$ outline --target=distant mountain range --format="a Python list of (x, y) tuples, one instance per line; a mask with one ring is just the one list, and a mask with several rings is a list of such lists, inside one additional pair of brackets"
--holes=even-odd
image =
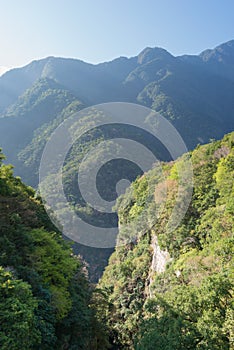
[[(123, 57), (116, 58), (112, 61), (94, 65), (75, 59), (49, 57), (41, 60), (35, 61), (24, 67), (10, 70), (0, 77), (0, 144), (9, 162), (15, 165), (15, 173), (21, 176), (23, 180), (35, 187), (38, 183), (38, 169), (42, 152), (46, 142), (52, 132), (59, 124), (73, 113), (86, 107), (101, 103), (118, 101), (136, 103), (149, 107), (160, 113), (171, 122), (177, 129), (190, 149), (194, 148), (198, 143), (207, 143), (211, 138), (219, 139), (234, 129), (234, 39), (213, 49), (204, 51), (198, 56), (186, 55), (175, 57), (162, 48), (146, 48), (137, 56), (129, 58)], [(70, 162), (75, 163), (74, 159)]]
[[(79, 108), (100, 103), (114, 101), (124, 101), (142, 104), (159, 112), (167, 118), (175, 125), (191, 149), (198, 143), (205, 143), (211, 138), (219, 138), (233, 129), (234, 121), (234, 39), (219, 46), (212, 50), (207, 50), (196, 56), (187, 55), (175, 57), (162, 48), (145, 48), (138, 56), (130, 58), (120, 57), (112, 61), (94, 65), (79, 60), (51, 57), (35, 61), (24, 67), (10, 70), (0, 77), (0, 142), (9, 160), (19, 160), (18, 153), (32, 141), (34, 131), (53, 120), (74, 102), (78, 100)], [(18, 147), (13, 146), (13, 142)]]

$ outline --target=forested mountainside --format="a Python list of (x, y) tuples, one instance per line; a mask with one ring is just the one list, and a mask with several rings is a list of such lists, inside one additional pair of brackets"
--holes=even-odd
[(234, 217), (234, 132), (225, 136), (222, 140), (199, 146), (190, 153), (194, 172), (194, 189), (191, 203), (185, 216), (180, 225), (173, 232), (167, 233), (166, 226), (174, 206), (178, 183), (178, 167), (183, 166), (183, 156), (175, 162), (163, 164), (164, 180), (158, 182), (158, 168), (153, 169), (135, 181), (125, 195), (120, 198), (118, 204), (119, 221), (124, 233), (124, 227), (130, 223), (145, 209), (148, 183), (155, 182), (155, 201), (160, 195), (160, 191), (166, 186), (168, 190), (166, 203), (155, 225), (143, 235), (136, 226), (136, 238), (130, 243), (116, 248), (109, 261), (98, 287), (102, 290), (103, 295), (99, 295), (98, 316), (101, 322), (106, 323), (113, 349), (166, 350), (212, 350), (230, 350), (234, 348), (234, 311), (233, 298), (234, 264), (233, 258), (234, 248), (233, 239)]
[[(212, 50), (208, 50), (197, 56), (188, 56), (175, 57), (165, 50), (160, 48), (146, 48), (138, 56), (130, 58), (120, 57), (110, 62), (94, 65), (77, 60), (52, 57), (33, 62), (24, 67), (11, 70), (0, 77), (0, 135), (1, 145), (9, 161), (15, 164), (17, 174), (27, 181), (26, 177), (28, 172), (27, 166), (35, 167), (34, 159), (27, 159), (29, 150), (34, 150), (35, 140), (40, 139), (40, 150), (45, 141), (45, 137), (57, 126), (56, 120), (61, 122), (65, 118), (78, 109), (100, 103), (116, 101), (138, 103), (153, 109), (159, 112), (173, 123), (181, 134), (190, 149), (201, 143), (208, 142), (210, 138), (220, 139), (224, 134), (233, 130), (234, 90), (234, 41), (229, 41)], [(29, 181), (33, 185), (38, 182), (37, 176)]]
[(47, 216), (40, 199), (36, 195), (33, 189), (23, 184), (19, 178), (13, 176), (12, 166), (2, 164), (3, 156), (0, 152), (0, 346), (1, 350), (58, 349), (104, 349), (107, 343), (107, 339), (102, 325), (97, 321), (95, 308), (92, 299), (92, 288), (88, 281), (86, 268), (80, 258), (73, 255), (71, 247), (62, 239), (61, 235), (52, 224)]
[[(50, 57), (41, 60), (35, 61), (24, 67), (11, 70), (0, 77), (0, 145), (7, 157), (7, 162), (14, 164), (16, 175), (20, 176), (27, 184), (37, 188), (38, 182), (38, 170), (43, 149), (54, 129), (71, 115), (88, 106), (99, 103), (117, 101), (125, 101), (144, 105), (157, 111), (172, 122), (184, 139), (190, 150), (199, 143), (209, 142), (210, 138), (222, 138), (224, 134), (233, 130), (234, 120), (234, 41), (229, 41), (212, 50), (207, 50), (196, 57), (188, 55), (175, 57), (165, 50), (160, 48), (146, 48), (138, 56), (130, 58), (121, 57), (114, 60), (96, 65), (86, 63), (79, 60)], [(75, 251), (81, 253), (89, 263), (91, 274), (96, 282), (100, 275), (111, 251), (101, 249), (89, 248), (79, 245), (75, 245)], [(77, 145), (67, 166), (67, 175), (71, 184), (71, 169), (75, 170), (74, 164), (78, 164), (83, 150), (93, 145), (96, 136), (100, 139), (105, 136), (103, 132), (97, 132), (92, 139), (83, 140), (85, 145), (81, 152)], [(168, 160), (166, 154), (160, 151), (158, 155), (160, 160)], [(141, 135), (141, 142), (149, 144), (148, 135)]]
[(85, 267), (80, 259), (73, 255), (71, 248), (62, 238), (48, 218), (41, 202), (32, 188), (24, 185), (18, 177), (14, 177), (12, 167), (2, 164), (3, 157), (1, 153), (0, 180), (0, 322), (0, 349), (75, 349), (94, 350), (117, 349), (220, 350), (233, 350), (234, 332), (233, 280), (234, 274), (233, 254), (234, 194), (234, 133), (226, 135), (221, 141), (214, 141), (207, 145), (199, 146), (190, 153), (194, 172), (194, 189), (191, 203), (181, 224), (170, 235), (165, 229), (174, 205), (178, 184), (178, 169), (183, 166), (184, 155), (176, 161), (162, 164), (164, 180), (159, 181), (156, 167), (136, 180), (118, 202), (118, 216), (122, 229), (117, 240), (121, 241), (125, 225), (133, 223), (137, 216), (144, 210), (149, 184), (156, 183), (154, 191), (155, 201), (159, 199), (162, 188), (168, 187), (166, 202), (158, 220), (151, 229), (143, 233), (138, 231), (138, 227), (134, 228), (135, 238), (131, 243), (117, 247), (111, 258), (102, 278), (95, 289), (88, 282)]

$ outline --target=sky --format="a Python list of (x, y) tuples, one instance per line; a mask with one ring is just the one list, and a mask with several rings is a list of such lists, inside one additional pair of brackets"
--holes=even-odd
[(166, 49), (174, 55), (189, 54), (197, 54), (207, 48), (213, 48), (218, 45), (234, 38), (234, 0), (113, 0), (0, 0), (0, 74), (6, 69), (25, 65), (33, 60), (49, 56), (54, 56), (78, 58), (91, 63), (97, 63), (111, 60), (120, 56), (134, 57), (147, 46), (153, 47), (158, 46)]

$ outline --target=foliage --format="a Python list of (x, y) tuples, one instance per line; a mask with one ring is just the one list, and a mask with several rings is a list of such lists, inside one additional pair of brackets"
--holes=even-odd
[[(139, 213), (134, 209), (138, 204), (144, 210), (146, 194), (149, 189), (148, 184), (154, 183), (155, 199), (159, 197), (158, 192), (166, 185), (168, 189), (165, 205), (152, 229), (148, 230), (145, 235), (138, 234), (136, 241), (126, 246), (118, 247), (110, 259), (99, 286), (106, 294), (104, 313), (107, 317), (101, 319), (108, 327), (112, 343), (121, 349), (151, 349), (186, 350), (233, 349), (234, 308), (233, 303), (234, 251), (233, 230), (234, 226), (233, 213), (234, 145), (233, 141), (234, 133), (226, 135), (221, 141), (212, 141), (209, 145), (199, 146), (190, 154), (193, 165), (194, 185), (192, 200), (187, 212), (180, 225), (173, 232), (167, 233), (166, 225), (174, 204), (178, 178), (177, 168), (182, 166), (183, 157), (173, 163), (163, 164), (164, 179), (160, 179), (157, 169), (153, 169), (136, 181), (118, 203), (118, 211), (121, 227), (130, 224)], [(157, 273), (152, 262), (154, 252), (151, 247), (156, 233), (160, 249), (168, 252), (171, 257), (164, 272)], [(148, 211), (148, 218), (153, 214)], [(141, 229), (136, 227), (136, 231)]]
[[(108, 345), (106, 334), (97, 320), (95, 308), (91, 307), (91, 294), (92, 290), (87, 279), (87, 274), (82, 262), (78, 257), (73, 254), (70, 245), (64, 241), (47, 216), (44, 208), (39, 197), (36, 197), (35, 191), (21, 182), (20, 178), (14, 177), (12, 167), (8, 165), (1, 164), (0, 169), (0, 267), (0, 292), (1, 296), (0, 309), (0, 341), (1, 349), (35, 349), (48, 350), (53, 348), (60, 349), (68, 348), (81, 349), (105, 349)], [(1, 152), (0, 159), (4, 159)], [(100, 328), (100, 332), (95, 331)]]
[(38, 305), (35, 297), (33, 296), (30, 285), (26, 282), (15, 278), (14, 273), (0, 267), (0, 341), (0, 347), (4, 350), (12, 349), (18, 350), (19, 348), (30, 349), (41, 342), (41, 335), (37, 328), (37, 321), (35, 311)]

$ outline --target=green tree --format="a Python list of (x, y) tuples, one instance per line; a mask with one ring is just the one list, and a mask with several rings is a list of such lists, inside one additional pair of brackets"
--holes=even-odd
[(37, 300), (33, 297), (31, 289), (29, 284), (20, 280), (16, 279), (12, 273), (7, 271), (0, 267), (0, 349), (5, 350), (32, 349), (32, 347), (40, 343), (40, 334), (37, 328), (37, 320), (35, 316), (35, 311), (38, 305)]

